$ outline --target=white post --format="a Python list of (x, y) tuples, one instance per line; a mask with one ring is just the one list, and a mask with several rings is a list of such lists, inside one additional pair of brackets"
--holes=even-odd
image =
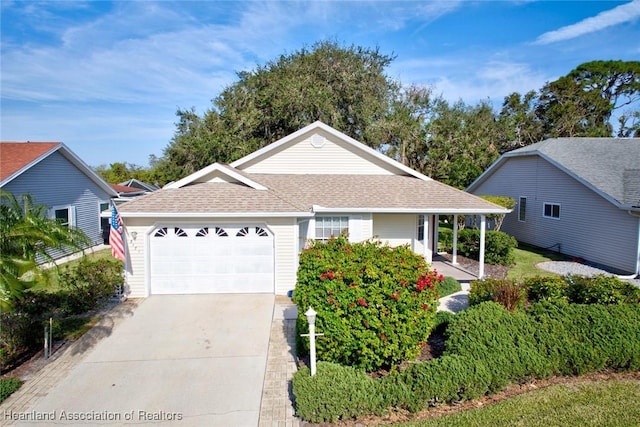
[(453, 224), (453, 245), (452, 262), (453, 264), (457, 264), (457, 245), (458, 223), (458, 215), (456, 214), (454, 215)]
[(309, 324), (310, 353), (310, 364), (311, 376), (314, 376), (316, 373), (316, 357), (315, 334), (315, 323), (316, 313), (311, 306), (305, 313)]
[(433, 230), (434, 230), (433, 234), (434, 238), (433, 246), (433, 250), (436, 255), (439, 253), (439, 215), (436, 214), (434, 217), (434, 225)]
[(424, 237), (423, 254), (425, 259), (428, 263), (432, 263), (432, 251), (431, 247), (433, 239), (431, 237), (429, 224), (431, 220), (431, 214), (424, 214)]
[(481, 215), (480, 238), (480, 242), (479, 265), (479, 269), (478, 278), (481, 279), (484, 277), (484, 269), (485, 247), (485, 239), (486, 219), (486, 215)]

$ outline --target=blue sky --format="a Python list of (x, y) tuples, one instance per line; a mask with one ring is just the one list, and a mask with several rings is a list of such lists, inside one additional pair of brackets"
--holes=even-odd
[(113, 1), (54, 1), (46, 2), (1, 0), (1, 118), (0, 139), (14, 141), (62, 141), (91, 166), (123, 161), (146, 167), (150, 153), (160, 156), (175, 132), (176, 110), (194, 107), (199, 114), (205, 112), (223, 88), (235, 82), (237, 71), (250, 70), (280, 55), (291, 53), (320, 40), (333, 40), (348, 46), (378, 47), (382, 53), (396, 56), (386, 74), (404, 84), (425, 85), (452, 102), (461, 99), (470, 104), (489, 99), (498, 107), (507, 94), (538, 89), (585, 62), (595, 60), (638, 60), (640, 56), (640, 1), (456, 1), (270, 1)]

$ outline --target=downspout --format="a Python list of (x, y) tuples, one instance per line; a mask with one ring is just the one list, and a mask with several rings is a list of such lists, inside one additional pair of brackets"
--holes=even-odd
[(640, 213), (632, 210), (627, 210), (628, 214), (637, 218), (638, 218), (638, 231), (636, 241), (636, 250), (637, 248), (636, 257), (636, 267), (635, 272), (631, 275), (626, 276), (618, 275), (617, 277), (624, 280), (627, 279), (633, 279), (640, 274)]

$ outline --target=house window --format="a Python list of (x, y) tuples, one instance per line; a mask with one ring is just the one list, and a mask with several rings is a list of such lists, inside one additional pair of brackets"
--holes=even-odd
[(419, 241), (423, 241), (424, 239), (424, 224), (425, 216), (423, 215), (418, 215), (418, 224), (417, 233), (418, 237), (417, 237)]
[(543, 216), (547, 218), (551, 218), (558, 219), (560, 218), (560, 206), (559, 204), (551, 203), (546, 203), (545, 201), (544, 205)]
[(342, 217), (316, 217), (315, 234), (316, 241), (317, 240), (325, 241), (332, 237), (338, 237), (344, 232), (348, 232), (349, 219), (346, 215)]
[(187, 233), (181, 228), (177, 227), (174, 227), (174, 232), (176, 236), (181, 237), (188, 237)]
[(110, 206), (109, 202), (99, 202), (99, 221), (103, 242), (104, 244), (108, 244), (109, 240), (110, 227), (110, 223), (111, 215), (103, 217), (101, 212), (108, 211)]
[(518, 219), (521, 223), (526, 221), (526, 208), (527, 198), (525, 197), (520, 197), (519, 199), (518, 214)]
[(56, 206), (51, 209), (52, 214), (51, 215), (53, 219), (54, 219), (66, 227), (71, 227), (75, 226), (75, 210), (73, 206)]

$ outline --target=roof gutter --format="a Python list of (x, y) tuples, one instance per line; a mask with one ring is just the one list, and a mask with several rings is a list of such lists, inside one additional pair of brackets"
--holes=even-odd
[(512, 210), (503, 208), (489, 209), (452, 208), (433, 209), (407, 208), (329, 208), (317, 205), (313, 205), (312, 210), (317, 213), (395, 213), (428, 214), (440, 214), (444, 215), (459, 214), (473, 214), (477, 215), (504, 214), (512, 212)]
[(133, 212), (119, 211), (121, 217), (126, 218), (227, 218), (231, 217), (240, 218), (257, 217), (261, 218), (268, 217), (312, 217), (315, 215), (310, 212), (214, 212), (195, 212), (191, 213), (179, 212), (171, 212), (173, 213), (164, 212), (160, 213), (156, 212)]
[(637, 246), (636, 259), (636, 268), (635, 272), (631, 275), (626, 276), (618, 275), (617, 277), (621, 279), (633, 279), (640, 274), (640, 210), (634, 210), (630, 209), (626, 211), (630, 215), (638, 218), (638, 231), (636, 241)]

